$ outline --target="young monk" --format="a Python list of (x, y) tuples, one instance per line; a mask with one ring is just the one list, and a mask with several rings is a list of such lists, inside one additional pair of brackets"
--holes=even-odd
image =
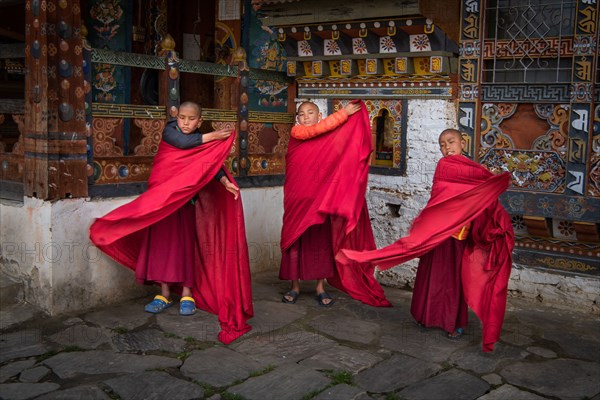
[(512, 265), (512, 250), (514, 246), (514, 235), (510, 217), (498, 201), (498, 196), (507, 189), (510, 181), (510, 173), (494, 175), (482, 166), (461, 155), (465, 143), (460, 132), (454, 129), (447, 129), (442, 132), (439, 138), (440, 149), (444, 157), (439, 161), (434, 176), (431, 197), (426, 206), (412, 224), (409, 235), (386, 247), (375, 251), (358, 252), (351, 250), (342, 250), (338, 257), (340, 262), (369, 262), (383, 269), (387, 269), (417, 257), (421, 257), (417, 273), (411, 308), (411, 313), (418, 323), (427, 327), (434, 326), (447, 330), (449, 338), (456, 339), (460, 337), (467, 323), (467, 304), (483, 322), (483, 351), (492, 351), (494, 345), (499, 339), (505, 312), (508, 282)]
[(368, 116), (362, 104), (350, 103), (324, 120), (318, 108), (313, 102), (304, 102), (298, 108), (297, 125), (293, 127), (286, 157), (286, 178), (284, 186), (284, 210), (281, 245), (282, 255), (279, 278), (291, 281), (291, 289), (281, 298), (284, 303), (295, 304), (301, 291), (300, 280), (316, 280), (316, 300), (320, 306), (329, 307), (335, 302), (332, 297), (325, 289), (325, 278), (333, 286), (368, 304), (379, 306), (390, 306), (380, 286), (373, 276), (374, 268), (357, 264), (355, 269), (338, 270), (334, 256), (342, 246), (358, 249), (374, 249), (375, 245), (365, 200), (369, 156), (371, 152), (371, 136)]
[(158, 313), (175, 303), (171, 297), (172, 287), (181, 294), (179, 314), (193, 315), (197, 307), (218, 315), (222, 330), (218, 337), (223, 343), (229, 343), (250, 330), (247, 320), (253, 315), (252, 306), (248, 253), (243, 222), (243, 211), (238, 189), (229, 173), (222, 166), (231, 148), (234, 137), (231, 129), (222, 129), (202, 135), (198, 129), (202, 122), (200, 106), (192, 101), (180, 104), (177, 119), (166, 124), (148, 183), (148, 190), (133, 201), (96, 220), (90, 229), (90, 238), (99, 248), (120, 263), (134, 270), (138, 282), (160, 284), (162, 293), (144, 307), (147, 312)]
[[(427, 253), (420, 257), (414, 287), (411, 305), (411, 314), (420, 326), (427, 327), (439, 327), (448, 332), (448, 338), (458, 340), (463, 333), (468, 321), (468, 308), (462, 292), (461, 273), (462, 259), (469, 230), (470, 223), (462, 227), (448, 238)], [(459, 131), (451, 129), (446, 129), (440, 134), (439, 141), (440, 149), (443, 157), (461, 155), (465, 149), (466, 143)]]

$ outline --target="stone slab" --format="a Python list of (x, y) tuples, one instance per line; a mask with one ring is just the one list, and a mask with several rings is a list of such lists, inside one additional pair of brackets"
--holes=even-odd
[(274, 332), (295, 321), (302, 318), (306, 315), (306, 308), (299, 304), (286, 304), (281, 302), (260, 300), (254, 302), (254, 317), (247, 322), (253, 327), (252, 334)]
[(59, 389), (60, 385), (53, 383), (9, 383), (5, 384), (0, 384), (0, 398), (4, 400), (24, 400), (33, 398), (55, 390)]
[(198, 309), (195, 315), (191, 316), (183, 317), (179, 315), (178, 307), (172, 307), (157, 315), (156, 320), (161, 330), (175, 335), (181, 338), (193, 338), (199, 341), (210, 342), (218, 342), (217, 336), (220, 330), (220, 327), (217, 316)]
[(81, 385), (73, 388), (51, 392), (40, 397), (36, 398), (36, 400), (112, 400), (106, 393), (96, 386)]
[(599, 379), (600, 375), (600, 364), (581, 360), (563, 359), (555, 359), (539, 362), (517, 362), (507, 366), (500, 371), (500, 375), (509, 383), (520, 388), (526, 388), (538, 393), (563, 399), (573, 399), (590, 398), (600, 393)]
[(365, 391), (357, 387), (344, 384), (339, 384), (325, 390), (318, 394), (313, 400), (351, 400), (356, 399), (360, 395), (366, 395)]
[(444, 400), (451, 399), (472, 400), (476, 399), (482, 395), (489, 389), (490, 385), (483, 380), (465, 372), (454, 369), (454, 370), (447, 371), (429, 379), (413, 384), (404, 389), (398, 393), (399, 397), (406, 400)]
[(215, 387), (225, 387), (230, 385), (237, 381), (248, 378), (250, 374), (258, 372), (266, 366), (242, 354), (223, 347), (214, 347), (206, 350), (198, 351), (194, 351), (185, 361), (182, 367), (180, 368), (183, 375), (196, 381), (208, 384)]
[(50, 368), (60, 379), (68, 379), (83, 375), (116, 374), (141, 372), (148, 369), (175, 368), (181, 366), (181, 361), (175, 358), (149, 355), (139, 355), (114, 353), (109, 351), (89, 351), (85, 352), (79, 352), (61, 353), (42, 362)]
[(536, 395), (532, 393), (521, 390), (511, 385), (505, 384), (478, 398), (478, 400), (504, 400), (508, 399), (523, 400), (544, 400), (547, 398)]
[(418, 328), (414, 322), (411, 321), (398, 326), (393, 335), (382, 335), (380, 339), (380, 345), (385, 348), (391, 350), (412, 356), (426, 361), (438, 363), (447, 360), (450, 355), (472, 344), (471, 337), (466, 334), (458, 341), (453, 341), (449, 340), (445, 337), (446, 333), (438, 329), (429, 329), (425, 330)]
[(527, 348), (527, 351), (538, 356), (551, 359), (552, 358), (557, 358), (557, 354), (553, 351), (548, 349), (536, 346), (531, 346)]
[(266, 399), (289, 400), (300, 400), (307, 397), (312, 393), (323, 390), (331, 381), (323, 375), (311, 369), (309, 369), (293, 364), (287, 364), (276, 368), (275, 370), (264, 375), (249, 379), (238, 385), (228, 388), (227, 392), (241, 397), (248, 400), (262, 400)]
[(31, 329), (9, 333), (4, 333), (0, 334), (0, 363), (13, 359), (37, 356), (45, 353), (51, 349), (50, 347), (42, 343), (42, 333), (40, 329)]
[[(596, 361), (600, 360), (600, 336), (592, 338), (588, 337), (577, 332), (566, 332), (562, 330), (550, 330), (544, 332), (542, 337), (547, 340), (553, 341), (559, 345), (561, 350), (560, 355), (564, 358), (570, 358), (585, 359), (591, 361)], [(600, 332), (600, 324), (597, 329), (597, 332)]]
[(437, 364), (424, 361), (411, 357), (400, 354), (396, 354), (390, 358), (383, 361), (371, 368), (358, 374), (355, 380), (358, 385), (371, 393), (384, 393), (391, 392), (414, 383), (425, 379), (439, 371), (442, 367)]
[(65, 346), (75, 346), (82, 349), (95, 349), (106, 343), (110, 343), (110, 337), (106, 334), (104, 329), (96, 327), (92, 327), (80, 324), (76, 324), (70, 326), (64, 330), (48, 337), (52, 341)]
[(156, 329), (147, 329), (145, 330), (121, 334), (113, 337), (112, 342), (116, 349), (121, 352), (138, 352), (161, 351), (173, 353), (178, 353), (182, 352), (185, 346), (185, 342), (183, 339), (167, 337), (163, 332)]
[(468, 347), (458, 352), (453, 353), (448, 360), (459, 368), (470, 370), (480, 374), (490, 373), (496, 370), (501, 363), (506, 360), (522, 360), (530, 354), (523, 350), (513, 346), (500, 342), (495, 345), (493, 352), (482, 352), (480, 345)]
[(381, 356), (375, 355), (368, 351), (356, 349), (341, 345), (337, 345), (326, 349), (300, 362), (302, 366), (320, 370), (330, 369), (331, 370), (345, 371), (356, 374), (374, 365), (382, 360)]
[(0, 383), (4, 383), (11, 378), (16, 376), (26, 369), (32, 366), (37, 362), (33, 359), (28, 359), (26, 360), (16, 361), (12, 362), (0, 367)]
[(269, 334), (262, 334), (251, 337), (233, 346), (233, 349), (248, 356), (253, 359), (265, 364), (270, 364), (279, 365), (284, 363), (297, 362), (310, 357), (330, 347), (335, 346), (336, 342), (316, 333), (308, 332), (294, 328), (289, 328), (276, 331)]
[(491, 385), (497, 386), (498, 385), (502, 384), (502, 377), (499, 375), (495, 373), (490, 373), (492, 374), (489, 374), (482, 376), (482, 380), (483, 379)]
[(196, 384), (173, 377), (165, 372), (151, 371), (131, 374), (121, 377), (108, 380), (104, 382), (107, 385), (118, 395), (121, 400), (159, 400), (163, 399), (174, 400), (191, 400), (201, 398), (205, 395), (202, 388)]
[(86, 321), (111, 330), (122, 328), (120, 329), (132, 330), (140, 327), (149, 322), (152, 314), (144, 312), (143, 304), (132, 303), (123, 305), (109, 307), (98, 311), (89, 313), (84, 315), (83, 318)]
[(40, 366), (25, 370), (20, 374), (19, 379), (22, 382), (37, 383), (49, 374), (50, 370), (44, 366), (40, 365)]
[[(326, 314), (317, 316), (310, 321), (311, 326), (318, 331), (324, 334), (335, 338), (339, 340), (355, 342), (366, 344), (373, 342), (377, 338), (380, 326), (373, 322), (364, 321), (351, 317), (335, 314)], [(348, 329), (348, 326), (352, 326), (352, 329)]]

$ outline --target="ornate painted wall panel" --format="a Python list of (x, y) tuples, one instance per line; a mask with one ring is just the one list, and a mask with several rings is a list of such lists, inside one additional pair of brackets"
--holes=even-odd
[[(131, 20), (132, 12), (131, 8), (132, 2), (124, 0), (90, 0), (85, 3), (86, 7), (85, 23), (88, 29), (88, 41), (93, 48), (108, 49), (114, 51), (131, 52)], [(92, 90), (93, 102), (112, 103), (128, 103), (130, 99), (130, 81), (131, 73), (128, 67), (105, 63), (93, 63), (92, 68)]]
[(589, 160), (590, 167), (588, 189), (588, 194), (595, 197), (600, 197), (600, 104), (596, 104), (594, 114), (593, 132), (591, 149), (590, 162)]
[[(598, 212), (600, 205), (598, 178), (598, 113), (594, 85), (598, 82), (596, 61), (597, 55), (598, 3), (593, 0), (560, 0), (545, 2), (490, 0), (484, 10), (483, 51), (479, 58), (482, 68), (480, 79), (482, 103), (479, 120), (475, 123), (479, 161), (493, 171), (510, 171), (513, 185), (500, 199), (512, 217), (516, 235), (515, 261), (522, 264), (571, 272), (600, 274), (600, 218)], [(477, 48), (470, 38), (462, 37), (461, 49), (475, 49), (467, 54), (474, 54)], [(468, 122), (473, 110), (461, 103), (459, 117)], [(463, 0), (463, 8), (473, 2)]]
[[(250, 67), (264, 70), (285, 71), (286, 65), (286, 53), (283, 46), (277, 39), (277, 33), (267, 26), (263, 25), (262, 21), (257, 16), (257, 10), (250, 6), (250, 14), (247, 20), (249, 23), (249, 46), (248, 63)], [(249, 106), (251, 110), (257, 110), (269, 112), (287, 112), (288, 108), (288, 84), (284, 82), (252, 79), (248, 88), (249, 102)]]

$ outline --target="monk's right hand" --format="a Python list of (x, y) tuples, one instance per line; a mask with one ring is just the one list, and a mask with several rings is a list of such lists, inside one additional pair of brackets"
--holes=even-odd
[(233, 130), (230, 128), (224, 128), (212, 132), (215, 138), (215, 140), (222, 140), (227, 138), (232, 134)]
[(348, 116), (352, 115), (361, 109), (361, 105), (357, 103), (351, 102), (344, 107), (344, 109), (348, 115)]
[(209, 142), (215, 140), (223, 140), (232, 135), (233, 129), (229, 128), (224, 128), (206, 134), (204, 135), (203, 140), (204, 143)]

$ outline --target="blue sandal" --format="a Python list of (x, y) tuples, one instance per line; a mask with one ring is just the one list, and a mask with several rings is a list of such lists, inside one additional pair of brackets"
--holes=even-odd
[(192, 297), (186, 296), (185, 296), (181, 298), (180, 303), (180, 315), (185, 316), (187, 316), (195, 314), (196, 310), (195, 301)]
[(170, 307), (173, 305), (173, 301), (169, 301), (168, 299), (161, 295), (156, 295), (152, 302), (148, 303), (145, 307), (145, 311), (150, 313), (157, 314)]
[(451, 340), (456, 341), (460, 340), (464, 332), (464, 329), (459, 327), (460, 328), (456, 328), (455, 331), (447, 334), (447, 338)]

